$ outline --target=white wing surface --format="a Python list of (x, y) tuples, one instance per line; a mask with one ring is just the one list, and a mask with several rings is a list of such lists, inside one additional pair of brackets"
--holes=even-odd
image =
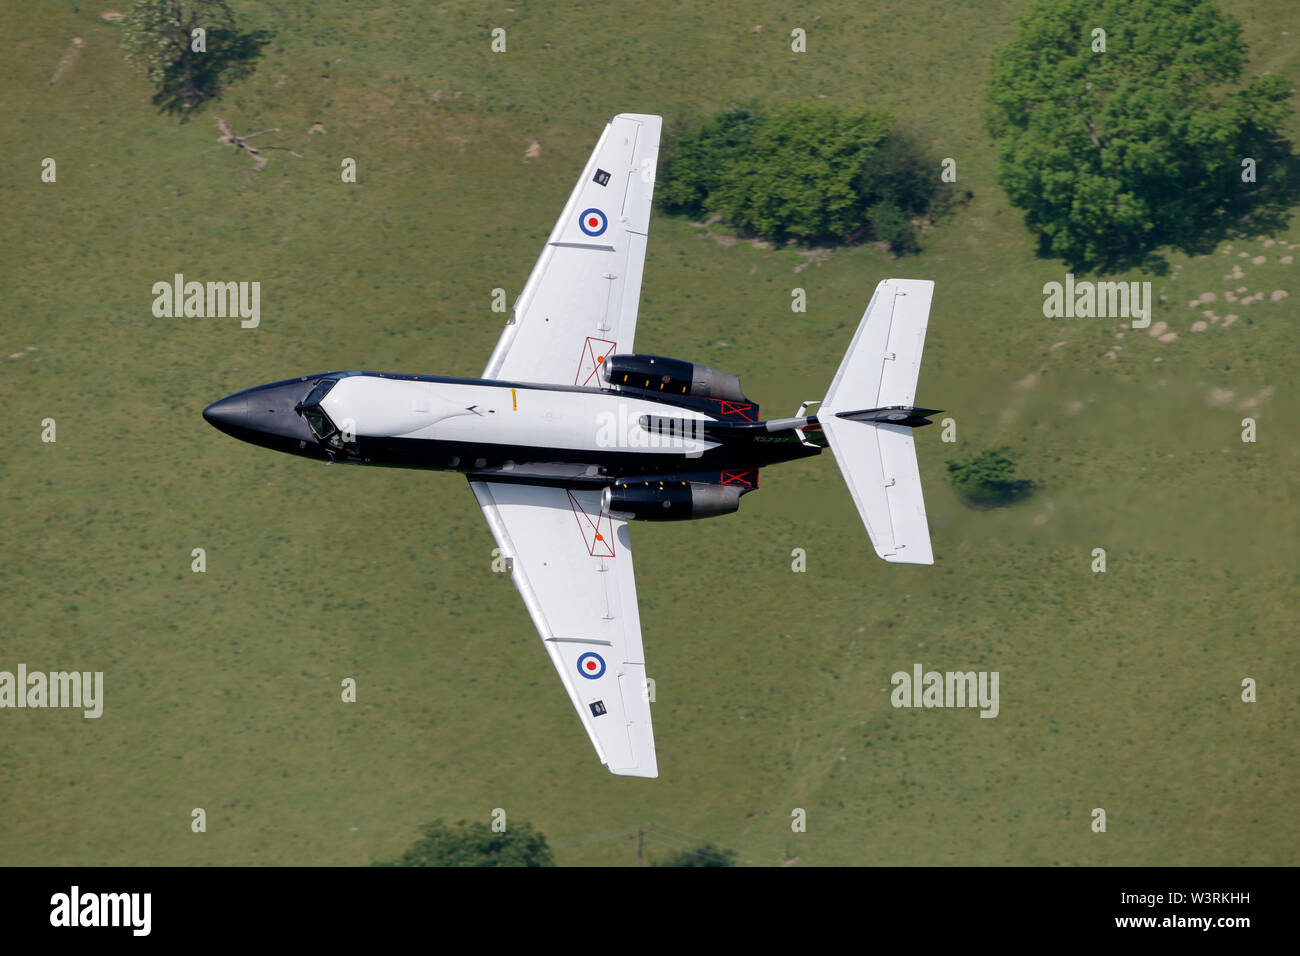
[(512, 563), (512, 578), (601, 761), (615, 774), (656, 778), (657, 768), (631, 550), (626, 522), (615, 519), (602, 509), (601, 492), (473, 480), (469, 482), (501, 551)]
[(599, 368), (608, 354), (632, 352), (660, 139), (661, 116), (621, 113), (606, 126), (512, 312), (511, 317), (484, 371), (484, 379), (600, 387)]

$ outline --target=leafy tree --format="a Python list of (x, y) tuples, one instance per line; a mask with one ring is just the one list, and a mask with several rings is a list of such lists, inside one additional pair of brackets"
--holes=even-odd
[(938, 164), (927, 161), (916, 144), (896, 130), (889, 114), (868, 109), (844, 109), (822, 103), (796, 104), (771, 114), (753, 106), (730, 109), (668, 145), (658, 188), (665, 209), (697, 216), (718, 215), (742, 233), (780, 243), (852, 242), (871, 236), (888, 242), (898, 252), (916, 249), (912, 218), (926, 215), (934, 207), (938, 188)]
[(697, 847), (681, 851), (661, 861), (654, 862), (652, 866), (679, 867), (730, 867), (735, 865), (737, 854), (731, 850), (718, 848), (709, 841)]
[[(270, 38), (268, 31), (241, 32), (226, 0), (137, 0), (123, 20), (124, 29), (123, 46), (128, 61), (145, 72), (157, 89), (152, 101), (161, 111), (179, 114), (184, 118), (208, 100), (219, 97), (228, 84), (251, 73), (256, 59)], [(198, 28), (205, 30), (203, 50), (195, 50), (194, 30)]]
[(947, 462), (947, 467), (953, 487), (965, 501), (975, 507), (989, 508), (1012, 503), (1029, 495), (1036, 485), (1031, 480), (1015, 478), (1016, 456), (1009, 448), (1004, 446), (987, 450), (964, 459), (955, 459)]
[(380, 866), (440, 867), (515, 866), (554, 866), (554, 859), (544, 836), (526, 823), (511, 823), (506, 832), (497, 833), (484, 824), (471, 824), (461, 820), (453, 828), (439, 819), (424, 827), (421, 838), (396, 860), (374, 864)]
[[(1039, 255), (1061, 258), (1077, 268), (1122, 268), (1155, 260), (1154, 248), (1167, 244), (1204, 252), (1250, 217), (1257, 229), (1278, 229), (1296, 195), (1295, 159), (1276, 130), (1290, 111), (1287, 82), (1278, 75), (1259, 76), (1239, 86), (1246, 55), (1238, 21), (1219, 12), (1210, 0), (1039, 0), (1021, 21), (1016, 37), (994, 55), (987, 122), (998, 142), (1000, 183), (1039, 237)], [(1256, 159), (1258, 184), (1242, 182), (1243, 158)]]

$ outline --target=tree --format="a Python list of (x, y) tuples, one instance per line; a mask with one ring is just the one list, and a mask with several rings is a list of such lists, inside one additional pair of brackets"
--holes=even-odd
[[(1027, 225), (1038, 233), (1040, 255), (1058, 257), (1078, 268), (1117, 269), (1155, 260), (1154, 249), (1166, 244), (1203, 252), (1248, 220), (1257, 229), (1278, 229), (1296, 195), (1295, 159), (1277, 129), (1290, 110), (1288, 84), (1281, 76), (1265, 75), (1239, 86), (1246, 55), (1238, 21), (1217, 11), (1211, 0), (1039, 0), (1022, 20), (1014, 40), (994, 54), (987, 123), (998, 141), (999, 180), (1013, 205), (1025, 211)], [(1243, 160), (1256, 160), (1260, 182), (1243, 182)]]
[[(218, 98), (228, 84), (251, 73), (255, 68), (254, 62), (270, 38), (268, 31), (241, 32), (225, 0), (137, 0), (123, 21), (124, 28), (123, 47), (128, 61), (145, 72), (157, 90), (151, 101), (163, 111), (180, 114), (184, 119), (207, 100)], [(203, 30), (202, 44), (196, 39), (195, 30)]]
[(652, 866), (677, 867), (730, 867), (735, 865), (737, 854), (731, 850), (718, 848), (710, 842), (706, 842), (697, 847), (680, 851), (662, 861), (653, 862)]
[(1036, 486), (1032, 480), (1015, 478), (1016, 456), (1009, 448), (1004, 446), (987, 450), (964, 459), (955, 459), (947, 462), (947, 467), (953, 487), (968, 504), (978, 508), (990, 508), (1012, 503), (1029, 495)]
[(441, 867), (514, 866), (555, 866), (546, 838), (526, 823), (511, 823), (506, 832), (496, 832), (484, 824), (471, 824), (461, 820), (453, 828), (439, 819), (423, 828), (421, 838), (396, 860), (374, 864), (380, 866)]
[(822, 103), (795, 104), (770, 115), (754, 105), (727, 110), (667, 145), (658, 188), (661, 202), (667, 210), (696, 216), (717, 215), (746, 235), (783, 243), (853, 242), (870, 236), (887, 242), (898, 252), (916, 248), (913, 218), (925, 216), (934, 208), (938, 191), (938, 164), (925, 159), (916, 143), (900, 133), (888, 113), (863, 108), (845, 109)]

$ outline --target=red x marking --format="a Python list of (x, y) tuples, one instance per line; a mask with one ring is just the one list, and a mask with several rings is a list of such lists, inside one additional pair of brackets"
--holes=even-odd
[(572, 490), (565, 489), (590, 556), (614, 557), (612, 520), (602, 507), (594, 518), (579, 501)]

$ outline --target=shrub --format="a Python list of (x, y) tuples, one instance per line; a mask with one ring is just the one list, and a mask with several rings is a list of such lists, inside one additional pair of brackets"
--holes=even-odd
[(950, 460), (947, 467), (953, 487), (966, 502), (974, 507), (989, 508), (1011, 504), (1028, 496), (1036, 486), (1032, 480), (1015, 478), (1016, 454), (1004, 446), (987, 450), (967, 458)]
[(531, 866), (555, 866), (546, 838), (527, 823), (512, 823), (505, 832), (496, 832), (484, 824), (470, 824), (462, 820), (453, 827), (446, 825), (439, 819), (424, 827), (421, 838), (396, 860), (374, 864), (380, 866), (425, 867)]
[(731, 850), (718, 848), (709, 841), (697, 847), (680, 851), (662, 861), (654, 862), (652, 866), (698, 867), (729, 867), (735, 865), (737, 854)]
[(716, 214), (743, 234), (778, 243), (844, 243), (876, 237), (900, 253), (918, 248), (912, 219), (927, 215), (935, 206), (939, 187), (938, 164), (929, 162), (915, 143), (895, 129), (892, 118), (886, 112), (813, 103), (794, 105), (769, 114), (754, 106), (729, 109), (666, 147), (658, 189), (664, 209), (701, 218)]

